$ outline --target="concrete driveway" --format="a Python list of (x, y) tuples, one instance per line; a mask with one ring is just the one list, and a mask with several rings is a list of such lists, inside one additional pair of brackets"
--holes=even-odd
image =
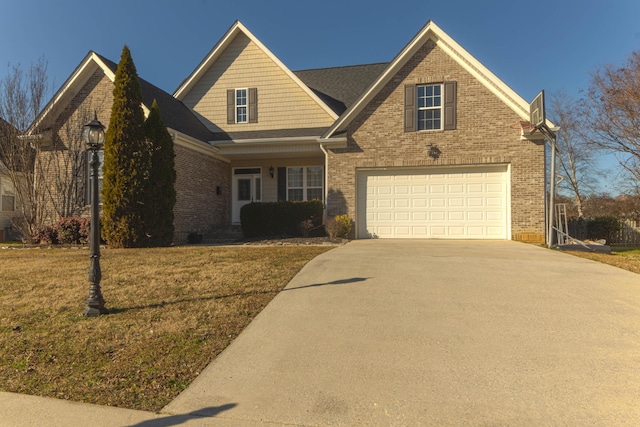
[(162, 411), (168, 414), (215, 415), (215, 421), (235, 425), (253, 425), (261, 422), (285, 425), (640, 425), (640, 275), (526, 244), (506, 241), (435, 241), (357, 240), (324, 254), (308, 264), (215, 362), (182, 394)]

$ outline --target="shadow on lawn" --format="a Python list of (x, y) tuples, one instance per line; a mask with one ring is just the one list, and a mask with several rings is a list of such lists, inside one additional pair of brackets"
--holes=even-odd
[(145, 421), (129, 426), (130, 427), (166, 427), (173, 426), (185, 423), (195, 418), (214, 417), (224, 411), (234, 408), (238, 404), (232, 403), (214, 407), (208, 407), (191, 412), (187, 414), (173, 415)]
[[(169, 305), (191, 302), (205, 301), (210, 300), (243, 296), (267, 294), (277, 294), (282, 291), (274, 290), (275, 291), (257, 291), (241, 292), (232, 294), (222, 295), (206, 296), (195, 298), (188, 298), (172, 301), (163, 301), (159, 303), (129, 307), (109, 307), (109, 314), (115, 314), (122, 313), (133, 310), (138, 310), (152, 308), (160, 308)], [(346, 284), (360, 282), (368, 280), (368, 278), (355, 277), (355, 278), (337, 280), (330, 282), (312, 284), (283, 289), (283, 291), (288, 291), (321, 286)]]

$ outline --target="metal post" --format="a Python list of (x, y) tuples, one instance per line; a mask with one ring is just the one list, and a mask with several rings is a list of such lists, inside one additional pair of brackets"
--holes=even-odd
[(100, 237), (98, 183), (98, 174), (100, 162), (97, 151), (97, 146), (91, 149), (92, 154), (90, 163), (91, 169), (91, 216), (90, 233), (91, 237), (90, 246), (90, 259), (89, 280), (90, 284), (89, 295), (86, 301), (86, 306), (83, 312), (83, 316), (94, 317), (110, 312), (104, 307), (105, 302), (101, 292), (100, 284), (101, 278), (100, 255)]
[(556, 190), (555, 177), (556, 155), (556, 138), (554, 132), (548, 132), (547, 135), (549, 137), (551, 144), (551, 150), (550, 181), (549, 196), (548, 219), (547, 246), (549, 248), (551, 248), (553, 244), (553, 235), (554, 213), (555, 194)]

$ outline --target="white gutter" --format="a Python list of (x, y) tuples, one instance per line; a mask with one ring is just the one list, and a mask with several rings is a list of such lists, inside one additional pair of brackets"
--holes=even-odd
[(329, 157), (328, 153), (326, 149), (322, 143), (319, 144), (321, 151), (325, 154), (324, 181), (324, 203), (325, 207), (323, 213), (323, 224), (327, 224), (328, 214), (328, 171)]

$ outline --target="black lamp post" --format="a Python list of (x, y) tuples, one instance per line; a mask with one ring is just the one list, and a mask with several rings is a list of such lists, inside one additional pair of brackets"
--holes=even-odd
[(100, 256), (100, 237), (98, 183), (98, 177), (100, 164), (98, 153), (103, 147), (105, 139), (104, 127), (101, 122), (97, 120), (97, 112), (94, 119), (84, 125), (83, 137), (88, 150), (91, 154), (91, 202), (90, 245), (90, 259), (89, 280), (90, 284), (89, 295), (86, 301), (86, 306), (83, 312), (83, 316), (94, 317), (109, 313), (104, 304), (105, 302), (101, 292), (100, 283), (101, 279)]

